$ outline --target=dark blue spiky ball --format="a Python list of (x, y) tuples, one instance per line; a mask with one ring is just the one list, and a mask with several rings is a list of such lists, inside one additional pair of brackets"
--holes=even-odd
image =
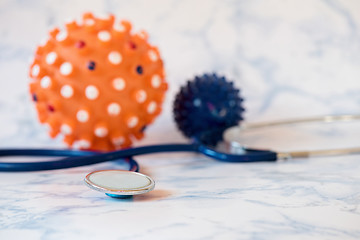
[(244, 111), (242, 104), (243, 100), (240, 96), (240, 91), (234, 87), (232, 82), (227, 81), (225, 77), (214, 74), (205, 74), (202, 76), (196, 76), (194, 80), (188, 81), (186, 85), (182, 87), (176, 96), (173, 107), (174, 116), (177, 126), (184, 135), (206, 145), (213, 146), (222, 140), (223, 132), (228, 128), (237, 125), (243, 119), (242, 115)]

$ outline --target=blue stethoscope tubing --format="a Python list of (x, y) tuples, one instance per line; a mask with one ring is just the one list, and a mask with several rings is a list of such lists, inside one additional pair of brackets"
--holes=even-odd
[(292, 119), (282, 121), (268, 122), (248, 124), (240, 128), (236, 126), (227, 130), (224, 135), (225, 142), (231, 145), (236, 142), (235, 149), (240, 147), (240, 154), (225, 153), (217, 151), (196, 141), (189, 144), (175, 144), (153, 145), (130, 148), (106, 153), (100, 152), (72, 150), (42, 149), (0, 149), (0, 157), (12, 156), (41, 157), (66, 157), (58, 160), (31, 162), (0, 162), (0, 172), (15, 172), (34, 171), (63, 169), (83, 166), (116, 160), (123, 160), (129, 164), (129, 171), (139, 171), (139, 165), (133, 158), (134, 156), (146, 154), (166, 152), (192, 152), (199, 153), (217, 160), (224, 162), (238, 162), (242, 163), (257, 162), (273, 162), (279, 159), (306, 158), (312, 156), (327, 156), (347, 154), (360, 154), (360, 147), (319, 150), (314, 150), (287, 152), (277, 152), (269, 150), (262, 150), (243, 147), (233, 136), (240, 136), (246, 128), (248, 130), (266, 127), (313, 122), (326, 123), (356, 121), (360, 120), (360, 115), (356, 114), (349, 114), (345, 115), (328, 115), (308, 118)]
[(190, 144), (175, 144), (153, 145), (131, 148), (115, 151), (105, 153), (89, 151), (67, 150), (45, 149), (4, 149), (0, 150), (0, 157), (12, 156), (43, 157), (66, 157), (59, 160), (32, 162), (0, 162), (0, 172), (13, 172), (36, 171), (63, 169), (83, 166), (121, 159), (127, 161), (130, 171), (139, 171), (139, 165), (133, 158), (133, 156), (155, 153), (168, 152), (191, 152), (200, 153), (204, 155), (223, 162), (240, 162), (244, 163), (251, 162), (277, 161), (277, 153), (269, 150), (261, 150), (244, 148), (245, 152), (241, 154), (231, 154), (219, 152), (198, 143), (192, 143)]

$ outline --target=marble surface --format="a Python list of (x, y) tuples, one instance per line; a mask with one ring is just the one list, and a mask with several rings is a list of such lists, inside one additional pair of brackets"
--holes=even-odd
[[(170, 86), (162, 114), (148, 130), (146, 138), (135, 145), (170, 142), (187, 142), (176, 129), (172, 119), (171, 106), (175, 93), (181, 84), (196, 74), (215, 71), (227, 75), (240, 88), (245, 99), (247, 121), (254, 121), (324, 114), (358, 113), (360, 101), (360, 14), (360, 2), (355, 0), (289, 1), (272, 0), (244, 1), (167, 1), (153, 0), (117, 1), (113, 0), (95, 1), (66, 0), (46, 1), (35, 0), (25, 1), (1, 0), (0, 8), (0, 147), (64, 147), (60, 139), (49, 140), (45, 127), (37, 123), (35, 112), (28, 94), (28, 68), (34, 49), (52, 26), (62, 24), (65, 20), (80, 16), (85, 10), (101, 14), (109, 12), (133, 22), (136, 29), (146, 29), (150, 34), (152, 43), (159, 47), (166, 65), (167, 77)], [(141, 172), (152, 176), (156, 182), (155, 191), (126, 200), (113, 199), (86, 187), (83, 180), (87, 173), (94, 170), (124, 168), (120, 163), (107, 163), (65, 170), (25, 173), (0, 173), (0, 239), (360, 239), (360, 155), (315, 158), (273, 163), (239, 164), (220, 163), (202, 156), (184, 153), (140, 156)], [(294, 135), (288, 131), (286, 147), (295, 147)], [(306, 142), (311, 145), (318, 138), (311, 138)], [(326, 142), (316, 144), (327, 147)], [(19, 157), (16, 161), (26, 160)]]

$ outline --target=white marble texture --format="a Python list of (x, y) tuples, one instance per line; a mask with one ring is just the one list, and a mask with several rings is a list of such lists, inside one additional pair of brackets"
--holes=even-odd
[[(28, 95), (28, 66), (35, 47), (46, 35), (51, 26), (60, 25), (67, 19), (77, 17), (87, 10), (102, 14), (109, 12), (133, 22), (135, 29), (145, 29), (150, 33), (152, 43), (160, 48), (165, 64), (170, 87), (162, 114), (148, 130), (146, 138), (137, 144), (186, 141), (177, 131), (172, 120), (171, 107), (174, 95), (182, 83), (196, 74), (214, 71), (225, 74), (241, 88), (247, 111), (245, 116), (248, 121), (256, 121), (281, 118), (334, 113), (358, 113), (360, 101), (360, 2), (356, 0), (281, 1), (277, 0), (235, 1), (197, 0), (193, 1), (157, 0), (116, 1), (112, 0), (95, 1), (65, 0), (60, 1), (20, 0), (1, 0), (0, 8), (0, 147), (64, 147), (59, 139), (49, 140), (46, 129), (37, 123), (35, 112)], [(122, 167), (115, 162), (65, 170), (28, 173), (0, 173), (0, 239), (360, 239), (360, 157), (355, 155), (273, 163), (241, 164), (220, 163), (201, 156), (190, 154), (161, 154), (140, 157), (141, 172), (152, 176), (157, 183), (154, 192), (128, 200), (116, 200), (87, 188), (83, 182), (84, 175), (93, 170)]]

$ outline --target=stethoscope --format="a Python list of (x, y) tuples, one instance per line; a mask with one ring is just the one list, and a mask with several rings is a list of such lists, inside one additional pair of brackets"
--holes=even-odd
[(155, 185), (154, 181), (148, 176), (138, 173), (139, 169), (139, 164), (132, 158), (135, 156), (154, 153), (173, 152), (190, 152), (199, 153), (219, 161), (228, 162), (248, 163), (255, 162), (274, 162), (278, 160), (285, 160), (297, 158), (304, 158), (316, 156), (323, 156), (360, 153), (360, 147), (325, 150), (318, 150), (279, 152), (271, 150), (254, 149), (245, 147), (242, 143), (236, 140), (238, 136), (247, 131), (275, 126), (308, 123), (325, 123), (344, 122), (360, 120), (360, 115), (330, 115), (326, 116), (257, 123), (243, 123), (239, 126), (235, 126), (227, 129), (224, 133), (224, 140), (222, 144), (222, 151), (195, 141), (189, 144), (176, 144), (154, 145), (131, 148), (105, 153), (87, 151), (65, 150), (43, 149), (6, 149), (0, 150), (0, 157), (11, 156), (67, 157), (59, 160), (36, 162), (0, 162), (0, 171), (7, 172), (38, 171), (71, 168), (122, 159), (128, 164), (128, 170), (104, 170), (92, 172), (85, 177), (85, 183), (91, 188), (98, 191), (103, 192), (109, 196), (117, 198), (122, 198), (144, 193), (151, 191)]

